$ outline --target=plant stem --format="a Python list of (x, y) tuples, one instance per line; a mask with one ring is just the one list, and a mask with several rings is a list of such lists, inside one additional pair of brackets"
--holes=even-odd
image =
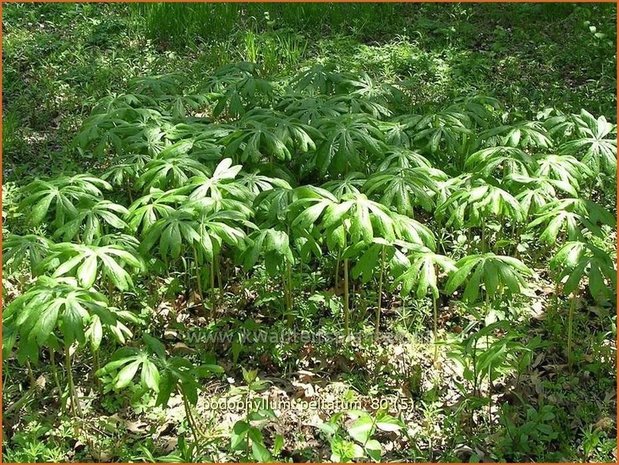
[(286, 265), (286, 277), (284, 281), (285, 285), (286, 293), (286, 298), (287, 320), (288, 326), (291, 327), (292, 325), (292, 307), (293, 303), (292, 290), (292, 267), (291, 263), (287, 262)]
[(379, 276), (379, 280), (378, 299), (375, 320), (375, 329), (374, 340), (376, 341), (379, 335), (380, 321), (382, 305), (383, 276), (384, 272), (385, 248), (383, 244), (381, 251), (380, 269)]
[(567, 345), (568, 365), (571, 369), (573, 362), (572, 349), (573, 327), (573, 318), (576, 302), (576, 295), (572, 294), (569, 307), (568, 314), (568, 328)]
[(184, 408), (186, 416), (187, 422), (193, 434), (196, 445), (199, 443), (199, 435), (198, 437), (199, 430), (191, 412), (191, 409), (188, 401), (185, 395), (181, 392), (181, 396), (183, 400)]
[(214, 322), (216, 318), (216, 305), (215, 282), (215, 256), (212, 257), (211, 264), (210, 276), (211, 298), (211, 318)]
[(26, 362), (26, 363), (29, 381), (31, 386), (35, 386), (36, 385), (36, 381), (32, 370), (31, 365), (29, 361)]
[(98, 351), (94, 350), (92, 351), (93, 355), (93, 358), (94, 370), (92, 374), (93, 380), (96, 386), (99, 386), (99, 378), (95, 375), (96, 373), (100, 368), (100, 363)]
[(70, 351), (70, 349), (67, 345), (65, 348), (65, 362), (67, 373), (67, 379), (73, 414), (80, 417), (82, 416), (81, 408), (75, 387), (74, 382), (72, 370), (72, 365)]
[(348, 337), (349, 335), (349, 321), (350, 317), (349, 312), (349, 294), (348, 271), (348, 259), (344, 259), (344, 314), (345, 336)]
[(198, 251), (194, 248), (193, 250), (194, 254), (194, 264), (196, 276), (197, 285), (198, 289), (198, 293), (200, 297), (200, 303), (203, 307), (204, 309), (204, 298), (200, 270), (197, 252)]
[(434, 362), (436, 363), (438, 359), (438, 342), (437, 344), (438, 338), (437, 334), (438, 332), (438, 310), (437, 299), (432, 294), (433, 306), (433, 326), (434, 348)]
[(223, 302), (224, 292), (223, 293), (224, 287), (222, 277), (221, 267), (220, 266), (219, 261), (215, 261), (215, 267), (218, 285), (219, 285), (218, 299), (217, 302), (219, 307), (223, 306)]
[[(63, 391), (60, 384), (57, 367), (55, 360), (55, 354), (53, 349), (50, 349), (50, 361), (52, 373), (56, 387), (58, 391), (58, 395), (62, 400), (63, 395)], [(61, 401), (62, 410), (64, 411), (65, 409), (64, 403)]]

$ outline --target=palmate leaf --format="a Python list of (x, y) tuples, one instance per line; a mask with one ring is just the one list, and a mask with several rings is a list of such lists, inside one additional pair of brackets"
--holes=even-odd
[(520, 293), (522, 289), (527, 287), (525, 277), (532, 276), (532, 271), (519, 260), (508, 256), (501, 256), (489, 253), (466, 256), (454, 264), (457, 270), (450, 275), (445, 287), (445, 293), (451, 294), (464, 285), (463, 300), (473, 302), (478, 300), (482, 284), (487, 295), (491, 300), (497, 295), (505, 294), (509, 296)]
[(507, 125), (503, 125), (483, 131), (478, 137), (486, 142), (483, 143), (488, 147), (501, 146), (524, 148), (550, 148), (553, 144), (542, 123), (535, 121), (522, 121)]
[(405, 215), (392, 212), (391, 216), (393, 217), (395, 234), (398, 239), (410, 244), (415, 244), (422, 245), (431, 249), (434, 250), (436, 246), (436, 241), (433, 233), (429, 228), (418, 221)]
[(320, 132), (314, 128), (301, 122), (272, 111), (266, 112), (260, 108), (249, 112), (238, 123), (240, 127), (221, 140), (221, 144), (225, 146), (224, 154), (244, 162), (257, 163), (264, 159), (290, 160), (294, 152), (307, 152), (316, 148), (315, 141), (321, 138)]
[(253, 198), (257, 196), (262, 192), (271, 190), (275, 188), (286, 189), (291, 189), (292, 187), (287, 180), (277, 177), (272, 177), (260, 174), (260, 171), (252, 171), (254, 172), (247, 173), (241, 172), (237, 182), (242, 186), (246, 188)]
[(124, 230), (128, 226), (121, 218), (129, 213), (127, 209), (123, 206), (106, 200), (100, 200), (93, 204), (89, 205), (81, 205), (77, 213), (74, 218), (66, 223), (55, 231), (54, 237), (61, 238), (65, 242), (70, 241), (79, 236), (82, 242), (86, 244), (91, 244), (99, 237), (103, 235), (106, 229), (111, 228), (118, 230)]
[(328, 181), (321, 186), (324, 189), (330, 192), (340, 201), (344, 195), (351, 194), (357, 194), (361, 193), (361, 189), (367, 180), (362, 173), (357, 172), (353, 172), (348, 174), (342, 179)]
[(327, 206), (334, 204), (338, 202), (337, 198), (333, 194), (326, 190), (315, 186), (298, 186), (293, 192), (295, 199), (289, 206), (289, 210), (292, 221), (291, 226), (302, 230), (309, 230), (316, 224), (319, 218)]
[(363, 284), (367, 283), (376, 276), (376, 270), (381, 262), (383, 251), (384, 253), (384, 264), (390, 263), (396, 251), (393, 243), (380, 238), (375, 238), (371, 244), (360, 243), (353, 246), (354, 252), (349, 255), (358, 256), (357, 260), (351, 271), (351, 275), (353, 279), (360, 279)]
[(146, 107), (157, 107), (157, 101), (150, 96), (135, 92), (130, 93), (114, 94), (104, 97), (97, 102), (93, 109), (93, 114), (107, 113), (116, 108), (135, 107), (133, 108)]
[(575, 157), (568, 155), (559, 155), (550, 154), (536, 158), (537, 167), (535, 171), (536, 176), (542, 177), (566, 183), (578, 190), (583, 180), (593, 176), (592, 172), (587, 165), (579, 161)]
[(598, 174), (602, 172), (612, 176), (616, 173), (617, 165), (617, 151), (616, 126), (610, 123), (602, 116), (596, 119), (589, 113), (582, 109), (581, 114), (572, 116), (576, 124), (576, 138), (565, 142), (559, 146), (559, 153), (564, 154), (573, 155), (589, 167), (594, 174)]
[(293, 231), (309, 231), (315, 229), (323, 233), (329, 249), (342, 251), (347, 245), (369, 244), (377, 238), (393, 241), (401, 234), (410, 233), (408, 229), (411, 225), (396, 224), (397, 214), (381, 204), (368, 199), (364, 194), (344, 194), (339, 200), (327, 190), (310, 186), (304, 186), (296, 189), (297, 198), (290, 207)]
[(168, 73), (170, 74), (165, 74), (142, 77), (132, 79), (129, 83), (129, 88), (138, 94), (143, 94), (155, 97), (161, 97), (165, 95), (172, 95), (180, 93), (182, 88), (185, 84), (185, 77), (180, 73)]
[(406, 115), (402, 116), (397, 116), (387, 121), (379, 121), (379, 127), (385, 134), (385, 141), (389, 146), (394, 147), (411, 150), (414, 146), (414, 138), (415, 132), (414, 128), (421, 118), (421, 115)]
[(217, 117), (224, 113), (237, 117), (245, 114), (248, 108), (252, 108), (263, 102), (265, 103), (271, 100), (275, 91), (275, 87), (273, 83), (267, 80), (259, 78), (256, 73), (257, 70), (255, 64), (245, 62), (236, 64), (227, 65), (220, 68), (210, 77), (205, 82), (206, 91), (212, 92), (211, 97), (217, 102), (212, 114)]
[(226, 158), (219, 163), (210, 177), (205, 175), (193, 177), (190, 182), (183, 191), (191, 192), (189, 196), (189, 200), (196, 200), (208, 197), (218, 200), (225, 198), (230, 198), (240, 200), (247, 200), (251, 198), (251, 194), (246, 187), (239, 183), (233, 182), (243, 167), (240, 165), (233, 165), (232, 159)]
[(127, 152), (146, 153), (152, 157), (158, 156), (169, 144), (168, 135), (173, 127), (173, 123), (169, 117), (164, 116), (154, 111), (152, 115), (145, 115), (141, 117), (144, 121), (139, 120), (133, 123), (125, 125), (123, 133), (119, 136), (124, 144), (124, 148), (117, 148), (117, 150), (123, 150)]
[(5, 270), (18, 270), (26, 261), (31, 271), (35, 270), (47, 255), (53, 243), (44, 237), (33, 234), (24, 235), (8, 234), (4, 239), (2, 243), (2, 253), (3, 265)]
[(141, 250), (147, 252), (156, 246), (162, 259), (166, 260), (170, 258), (174, 259), (191, 250), (195, 251), (200, 262), (204, 261), (211, 262), (219, 252), (223, 243), (238, 247), (246, 236), (240, 226), (253, 227), (242, 213), (233, 210), (221, 211), (197, 202), (190, 202), (157, 221), (144, 231), (144, 238), (141, 245)]
[(249, 244), (244, 251), (241, 257), (242, 262), (245, 269), (249, 270), (257, 263), (260, 256), (264, 256), (266, 270), (272, 277), (282, 272), (286, 269), (286, 265), (294, 263), (294, 257), (290, 246), (288, 233), (271, 228), (257, 231), (248, 236), (248, 240)]
[(120, 320), (132, 318), (125, 312), (109, 307), (106, 298), (101, 294), (91, 289), (81, 289), (73, 279), (59, 279), (42, 276), (26, 292), (11, 302), (3, 311), (3, 324), (6, 332), (3, 349), (5, 354), (11, 351), (14, 344), (18, 345), (17, 356), (21, 364), (27, 359), (37, 361), (40, 347), (48, 345), (56, 334), (60, 335), (66, 348), (76, 342), (83, 344), (87, 339), (86, 329), (95, 319), (101, 326), (101, 332), (107, 332), (124, 343), (124, 338), (119, 339), (117, 334), (132, 334)]
[(435, 213), (437, 218), (442, 221), (448, 226), (460, 227), (467, 226), (477, 226), (489, 218), (508, 219), (516, 223), (521, 223), (525, 221), (525, 214), (519, 202), (509, 192), (497, 187), (478, 179), (472, 182), (469, 189), (459, 189), (443, 203), (438, 206)]
[(556, 272), (556, 281), (563, 284), (562, 290), (565, 295), (578, 294), (580, 287), (587, 278), (588, 288), (595, 301), (601, 304), (607, 304), (616, 294), (616, 267), (612, 258), (607, 253), (590, 243), (585, 242), (571, 241), (562, 246), (550, 262), (550, 268)]
[(187, 200), (187, 196), (183, 195), (181, 189), (175, 189), (168, 191), (163, 191), (159, 189), (150, 189), (149, 193), (139, 198), (132, 203), (128, 210), (127, 220), (130, 229), (136, 233), (146, 230), (160, 218), (173, 212), (177, 206)]
[(482, 174), (484, 176), (494, 175), (499, 179), (506, 175), (512, 174), (529, 175), (534, 168), (534, 162), (532, 157), (519, 148), (506, 146), (496, 146), (480, 150), (470, 155), (466, 160), (464, 167), (469, 172)]
[(137, 181), (140, 173), (144, 167), (151, 159), (151, 157), (147, 155), (138, 154), (118, 159), (121, 163), (116, 163), (104, 172), (100, 178), (107, 181), (113, 186), (129, 188)]
[(253, 207), (255, 211), (255, 218), (258, 223), (263, 223), (274, 224), (278, 222), (283, 221), (288, 217), (290, 205), (295, 201), (295, 192), (292, 188), (276, 187), (275, 188), (264, 191), (256, 196), (253, 203)]
[(393, 168), (407, 169), (420, 167), (429, 168), (433, 168), (429, 160), (417, 152), (403, 148), (397, 147), (391, 147), (376, 160), (378, 164), (374, 172), (381, 172)]
[(464, 97), (456, 98), (453, 104), (446, 108), (447, 111), (454, 111), (468, 116), (469, 120), (481, 128), (492, 126), (498, 121), (501, 115), (502, 107), (501, 103), (495, 98), (484, 95), (474, 95)]
[(41, 264), (41, 269), (53, 270), (52, 277), (75, 276), (79, 284), (86, 288), (92, 287), (99, 276), (109, 280), (116, 288), (122, 291), (133, 287), (133, 282), (130, 273), (124, 268), (130, 268), (138, 271), (143, 269), (144, 265), (141, 259), (122, 247), (115, 245), (85, 245), (69, 243), (60, 243), (52, 246), (49, 255)]
[(128, 347), (120, 350), (115, 353), (111, 361), (102, 368), (96, 372), (96, 376), (103, 377), (107, 375), (112, 375), (112, 385), (113, 389), (118, 390), (125, 388), (131, 384), (136, 374), (140, 371), (140, 382), (147, 388), (157, 393), (159, 392), (160, 378), (160, 371), (147, 352), (139, 349)]
[(335, 63), (326, 63), (324, 64), (316, 64), (309, 68), (303, 70), (292, 79), (291, 84), (292, 88), (299, 91), (308, 90), (316, 94), (324, 94), (326, 95), (336, 93), (341, 90), (347, 76), (337, 71)]
[(537, 215), (550, 202), (558, 197), (558, 193), (562, 192), (568, 195), (577, 196), (577, 191), (568, 183), (558, 180), (541, 177), (534, 177), (518, 175), (510, 175), (505, 178), (505, 182), (511, 191), (516, 193), (515, 197), (521, 205), (527, 217)]
[(159, 188), (165, 190), (171, 188), (176, 188), (184, 186), (189, 180), (191, 176), (210, 175), (210, 170), (203, 164), (198, 161), (188, 154), (189, 150), (193, 147), (193, 142), (189, 141), (181, 141), (165, 149), (155, 158), (151, 160), (144, 166), (144, 170), (137, 182), (138, 188)]
[(353, 78), (349, 78), (345, 80), (346, 84), (351, 87), (350, 95), (355, 96), (359, 96), (371, 101), (384, 104), (401, 101), (403, 97), (402, 91), (390, 84), (372, 79), (367, 73), (363, 72), (360, 75)]
[(48, 219), (53, 219), (53, 224), (59, 227), (63, 225), (67, 219), (74, 218), (78, 213), (77, 205), (81, 202), (93, 202), (103, 198), (102, 189), (111, 190), (111, 185), (106, 181), (87, 174), (70, 176), (63, 176), (50, 180), (36, 180), (24, 187), (22, 191), (24, 198), (20, 205), (20, 210), (29, 212), (27, 219), (33, 225), (38, 225)]
[(462, 145), (466, 137), (472, 133), (471, 129), (472, 123), (470, 119), (466, 114), (459, 111), (449, 110), (445, 110), (424, 115), (412, 115), (402, 117), (401, 122), (411, 121), (411, 130), (414, 134), (412, 138), (414, 146), (423, 152), (431, 154), (436, 158), (444, 162), (446, 159), (445, 154), (450, 154), (457, 153)]
[(433, 196), (437, 189), (435, 174), (431, 169), (424, 167), (416, 167), (412, 168), (391, 168), (369, 177), (364, 185), (364, 190), (369, 196), (380, 194), (379, 201), (385, 205), (392, 207), (399, 213), (413, 216), (415, 206), (421, 206), (425, 211), (430, 211), (434, 206)]
[(109, 148), (118, 153), (146, 153), (150, 155), (157, 155), (166, 145), (166, 133), (173, 125), (170, 117), (153, 108), (134, 108), (128, 105), (124, 105), (110, 109), (101, 113), (94, 114), (85, 121), (80, 132), (75, 139), (75, 143), (82, 151), (91, 149), (98, 158), (103, 159)]
[(360, 96), (352, 94), (347, 94), (345, 95), (338, 95), (331, 97), (326, 101), (326, 105), (332, 108), (341, 108), (345, 109), (345, 113), (352, 114), (367, 114), (377, 119), (385, 118), (391, 116), (392, 112), (382, 104), (376, 101)]
[(446, 273), (450, 273), (456, 270), (454, 262), (448, 257), (434, 253), (431, 249), (423, 246), (415, 246), (410, 248), (407, 259), (410, 262), (404, 272), (396, 277), (394, 283), (394, 287), (401, 283), (401, 296), (409, 295), (414, 289), (416, 298), (420, 299), (426, 296), (430, 292), (435, 300), (439, 297), (439, 291), (437, 283), (439, 269)]
[[(232, 124), (214, 124), (206, 121), (200, 118), (187, 118), (180, 122), (166, 129), (166, 136), (170, 141), (175, 142), (186, 140), (192, 144), (190, 148), (192, 154), (197, 159), (211, 158), (215, 152), (219, 153), (221, 147), (217, 143), (237, 128)], [(218, 155), (217, 159), (221, 159), (221, 155)]]
[(373, 241), (376, 236), (389, 240), (396, 240), (394, 220), (392, 214), (384, 205), (370, 200), (363, 194), (349, 194), (343, 196), (339, 203), (331, 203), (325, 208), (320, 227), (327, 232), (327, 244), (331, 242), (340, 247), (339, 241), (329, 241), (329, 237), (340, 235), (340, 230), (349, 236), (347, 243), (355, 244), (361, 242), (368, 244)]
[(548, 109), (537, 117), (540, 119), (544, 119), (544, 126), (550, 136), (554, 139), (559, 141), (563, 141), (575, 135), (577, 123), (574, 119), (574, 115), (566, 114), (559, 110), (552, 108), (554, 109)]
[(332, 99), (325, 95), (308, 96), (301, 94), (285, 95), (278, 104), (276, 108), (290, 117), (298, 120), (305, 124), (312, 125), (321, 120), (336, 117), (349, 112), (349, 108), (344, 101)]
[(437, 190), (435, 198), (435, 202), (437, 206), (444, 204), (451, 196), (460, 191), (471, 189), (478, 179), (473, 173), (464, 173), (454, 177), (447, 176), (446, 180), (437, 182)]
[(175, 118), (181, 119), (186, 117), (192, 113), (197, 113), (206, 109), (210, 100), (211, 95), (207, 93), (194, 93), (183, 91), (184, 92), (167, 95), (162, 95), (158, 98), (158, 102), (161, 106), (163, 104), (170, 114)]
[(616, 221), (612, 214), (602, 207), (591, 201), (580, 199), (563, 199), (550, 202), (540, 209), (537, 217), (529, 223), (529, 229), (535, 229), (540, 226), (544, 228), (539, 237), (540, 241), (552, 245), (557, 241), (559, 234), (564, 233), (570, 241), (584, 238), (583, 228), (598, 236), (602, 236), (601, 225), (615, 226)]
[(376, 122), (367, 116), (355, 114), (346, 114), (335, 118), (324, 119), (318, 123), (317, 127), (324, 136), (325, 140), (321, 143), (312, 159), (312, 164), (322, 176), (328, 172), (336, 174), (345, 174), (352, 171), (363, 171), (372, 155), (377, 156), (384, 150), (383, 135), (377, 126)]
[(112, 360), (102, 368), (96, 372), (96, 375), (105, 380), (110, 387), (116, 391), (126, 388), (134, 383), (134, 379), (139, 372), (139, 385), (157, 394), (155, 405), (166, 407), (172, 392), (179, 390), (192, 405), (196, 404), (198, 390), (200, 386), (201, 379), (225, 372), (222, 367), (212, 364), (204, 364), (196, 367), (186, 359), (179, 357), (168, 357), (165, 350), (165, 346), (158, 340), (147, 333), (143, 334), (144, 348), (125, 347), (120, 349), (112, 356)]

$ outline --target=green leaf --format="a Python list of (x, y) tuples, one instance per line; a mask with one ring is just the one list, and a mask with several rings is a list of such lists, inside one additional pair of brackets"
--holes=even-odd
[(374, 429), (374, 423), (371, 417), (367, 414), (363, 414), (358, 418), (352, 422), (352, 423), (347, 429), (350, 436), (354, 439), (362, 443), (366, 442), (372, 434)]
[(155, 364), (145, 359), (142, 365), (141, 382), (145, 385), (150, 389), (156, 392), (160, 391), (159, 390), (160, 374)]
[(127, 387), (131, 382), (142, 362), (139, 360), (130, 363), (121, 369), (117, 375), (115, 380), (114, 389), (121, 389)]

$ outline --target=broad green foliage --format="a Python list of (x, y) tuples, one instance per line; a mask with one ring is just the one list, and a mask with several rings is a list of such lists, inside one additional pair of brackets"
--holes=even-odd
[(460, 189), (456, 187), (457, 192), (438, 207), (436, 211), (437, 218), (444, 219), (447, 226), (463, 227), (479, 226), (488, 219), (499, 219), (519, 223), (525, 222), (525, 214), (521, 205), (514, 196), (502, 188), (487, 183), (481, 179), (474, 179), (469, 183), (464, 184)]
[(557, 273), (556, 280), (563, 284), (562, 291), (566, 295), (579, 293), (581, 285), (587, 280), (589, 290), (593, 298), (598, 302), (603, 304), (614, 298), (613, 290), (616, 286), (616, 266), (611, 258), (602, 250), (591, 243), (572, 241), (561, 247), (551, 261), (550, 266)]
[(75, 276), (79, 284), (86, 288), (91, 288), (95, 283), (98, 277), (111, 283), (118, 289), (122, 291), (133, 287), (133, 280), (125, 267), (139, 270), (145, 268), (140, 259), (120, 245), (85, 245), (69, 243), (60, 243), (51, 246), (47, 257), (41, 264), (42, 268), (53, 270), (52, 277), (58, 277), (70, 275)]
[(405, 271), (395, 279), (394, 284), (401, 284), (401, 294), (406, 295), (415, 290), (415, 296), (420, 299), (426, 296), (430, 292), (435, 299), (439, 298), (438, 277), (439, 270), (446, 273), (450, 273), (456, 270), (454, 262), (448, 257), (435, 253), (426, 247), (421, 246), (415, 247), (408, 253), (407, 262)]
[[(288, 81), (274, 82), (265, 79), (253, 63), (228, 65), (195, 83), (178, 74), (155, 76), (131, 81), (131, 92), (102, 99), (74, 142), (82, 152), (117, 158), (102, 171), (102, 177), (79, 175), (34, 181), (23, 189), (21, 205), (30, 225), (46, 227), (54, 238), (65, 242), (55, 245), (35, 234), (9, 235), (5, 249), (6, 263), (16, 269), (28, 261), (33, 272), (75, 277), (87, 289), (102, 280), (123, 291), (135, 287), (135, 271), (145, 269), (144, 257), (159, 257), (170, 272), (193, 261), (198, 285), (203, 284), (199, 265), (209, 262), (212, 289), (222, 259), (241, 265), (249, 272), (262, 261), (271, 277), (282, 273), (288, 307), (294, 267), (330, 252), (336, 255), (336, 282), (340, 279), (338, 267), (343, 260), (346, 290), (350, 279), (371, 282), (377, 272), (405, 295), (439, 297), (440, 272), (448, 274), (445, 291), (449, 294), (463, 286), (465, 300), (476, 301), (481, 292), (491, 298), (519, 293), (532, 273), (519, 259), (500, 254), (525, 231), (550, 247), (565, 239), (581, 241), (592, 235), (602, 237), (615, 223), (611, 214), (587, 193), (597, 186), (612, 190), (612, 174), (615, 164), (615, 126), (584, 111), (572, 115), (550, 110), (529, 121), (506, 114), (495, 99), (484, 96), (465, 97), (430, 112), (403, 111), (406, 92), (396, 84), (375, 81), (367, 74), (344, 71), (331, 64), (315, 65)], [(436, 228), (466, 228), (482, 234), (475, 253), (453, 263), (448, 250), (436, 252)], [(118, 190), (111, 201), (111, 182)], [(121, 239), (127, 232), (135, 238), (131, 241)]]
[(17, 341), (18, 350), (17, 355), (20, 360), (38, 360), (40, 348), (44, 346), (55, 347), (59, 345), (58, 336), (65, 347), (69, 347), (74, 343), (84, 344), (88, 337), (93, 347), (97, 348), (101, 342), (102, 336), (107, 333), (122, 343), (133, 333), (122, 323), (127, 321), (136, 322), (135, 317), (129, 312), (110, 307), (107, 298), (96, 290), (79, 287), (75, 280), (41, 277), (28, 291), (11, 302), (3, 313), (4, 330), (3, 335), (3, 350), (8, 354)]
[(493, 298), (498, 294), (506, 294), (511, 295), (519, 293), (527, 286), (525, 278), (532, 275), (532, 271), (518, 259), (507, 256), (499, 256), (492, 253), (470, 255), (455, 263), (457, 269), (449, 278), (445, 287), (446, 293), (452, 293), (457, 289), (464, 286), (463, 299), (470, 302), (477, 301), (483, 284), (484, 294), (489, 298)]
[[(161, 335), (160, 320), (177, 329), (199, 317), (202, 329), (213, 331), (237, 317), (265, 321), (291, 328), (325, 323), (316, 302), (327, 302), (334, 330), (343, 329), (342, 351), (372, 311), (375, 338), (389, 321), (380, 317), (407, 299), (415, 310), (432, 304), (436, 363), (441, 334), (438, 314), (448, 307), (472, 312), (456, 318), (472, 319), (467, 331), (481, 323), (475, 307), (499, 309), (531, 295), (525, 292), (549, 263), (562, 293), (573, 296), (568, 322), (570, 339), (574, 300), (585, 287), (599, 305), (608, 305), (616, 289), (614, 258), (604, 248), (616, 220), (608, 209), (615, 195), (616, 126), (585, 111), (568, 116), (552, 109), (535, 117), (507, 112), (490, 96), (469, 96), (432, 108), (418, 107), (408, 94), (405, 83), (381, 82), (364, 73), (353, 73), (328, 63), (301, 70), (294, 79), (268, 80), (257, 65), (245, 62), (220, 68), (210, 76), (159, 75), (130, 81), (128, 93), (102, 99), (75, 139), (75, 147), (95, 173), (34, 180), (19, 190), (18, 214), (11, 217), (3, 246), (4, 265), (17, 284), (3, 315), (5, 354), (16, 348), (19, 363), (36, 362), (44, 348), (51, 358), (62, 349), (73, 413), (80, 415), (71, 362), (89, 346), (104, 390), (156, 396), (155, 404), (165, 406), (175, 393), (182, 398), (187, 424), (196, 445), (206, 439), (193, 412), (206, 378), (225, 369), (205, 361), (211, 354), (178, 355), (150, 334)], [(405, 424), (384, 412), (348, 411), (345, 426), (340, 415), (322, 426), (335, 461), (382, 459), (381, 433), (398, 434)], [(495, 333), (509, 329), (506, 321), (487, 326), (457, 344), (454, 357), (464, 365), (464, 377), (478, 396), (481, 380), (489, 382), (529, 350), (512, 337), (498, 338)], [(270, 446), (258, 422), (275, 417), (266, 409), (247, 412), (232, 428), (230, 450), (233, 456), (271, 462), (283, 449), (280, 440)], [(260, 279), (264, 295), (252, 296), (243, 286)], [(235, 365), (245, 349), (237, 339), (229, 347)], [(256, 375), (245, 373), (247, 384), (255, 387)], [(210, 303), (204, 296), (207, 281)], [(281, 305), (273, 296), (282, 293)]]
[(49, 180), (36, 180), (24, 188), (24, 198), (21, 207), (24, 212), (28, 212), (28, 219), (34, 225), (39, 225), (47, 219), (53, 218), (52, 224), (58, 227), (64, 226), (66, 221), (72, 219), (78, 215), (78, 209), (87, 207), (89, 203), (95, 202), (103, 197), (102, 190), (110, 190), (111, 186), (106, 181), (90, 175), (77, 175), (73, 176), (65, 176)]
[(216, 365), (208, 365), (194, 366), (188, 361), (181, 357), (168, 357), (164, 345), (157, 339), (145, 333), (143, 337), (145, 348), (141, 349), (126, 347), (117, 351), (108, 364), (96, 373), (103, 378), (111, 389), (120, 390), (129, 386), (134, 382), (134, 377), (140, 372), (139, 383), (144, 387), (157, 393), (156, 404), (166, 406), (172, 393), (179, 390), (193, 406), (197, 402), (198, 384), (199, 379), (223, 372), (222, 368)]
[(12, 234), (4, 238), (3, 243), (3, 265), (5, 270), (18, 270), (25, 261), (31, 270), (35, 270), (41, 262), (46, 256), (52, 243), (47, 238), (33, 234), (21, 236)]

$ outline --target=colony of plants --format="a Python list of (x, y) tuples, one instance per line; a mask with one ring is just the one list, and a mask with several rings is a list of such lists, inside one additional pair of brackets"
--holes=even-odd
[[(556, 389), (575, 389), (581, 379), (612, 378), (616, 283), (616, 126), (607, 115), (592, 114), (586, 107), (568, 111), (552, 108), (529, 114), (511, 111), (493, 96), (470, 92), (442, 103), (416, 104), (410, 81), (377, 79), (371, 72), (346, 70), (336, 58), (318, 60), (274, 78), (258, 62), (236, 61), (199, 75), (182, 72), (137, 77), (95, 103), (71, 141), (71, 148), (84, 163), (78, 170), (36, 176), (6, 192), (3, 237), (3, 385), (11, 396), (3, 415), (19, 425), (18, 414), (46, 398), (45, 415), (55, 418), (56, 428), (22, 435), (36, 458), (43, 441), (74, 441), (73, 456), (88, 460), (201, 461), (433, 461), (524, 460), (557, 446), (551, 459), (573, 458), (562, 446), (567, 434), (559, 425), (580, 418), (587, 438), (580, 459), (602, 447), (615, 428), (608, 416), (581, 419), (579, 409), (558, 412), (552, 405)], [(559, 388), (548, 385), (559, 372), (564, 377)]]

